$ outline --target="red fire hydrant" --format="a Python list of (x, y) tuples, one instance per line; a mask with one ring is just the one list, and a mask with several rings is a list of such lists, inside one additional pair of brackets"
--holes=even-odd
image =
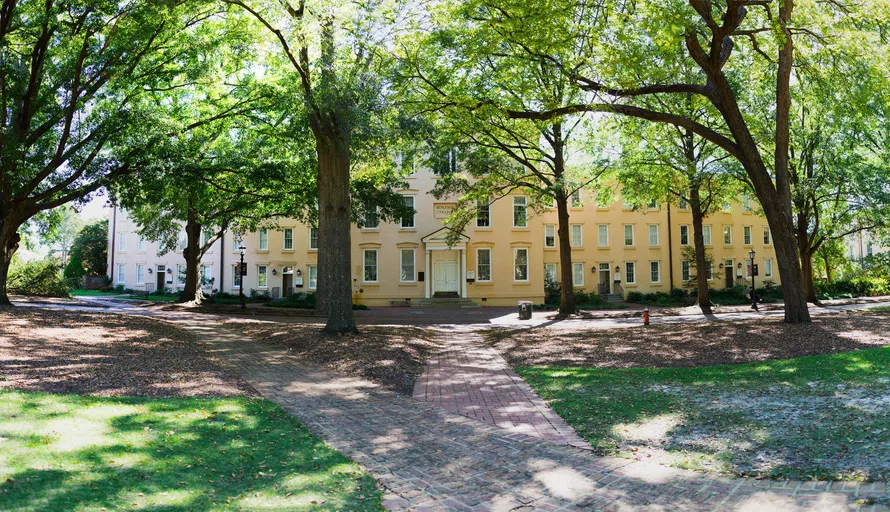
[(643, 317), (644, 325), (647, 326), (650, 324), (650, 316), (649, 309), (645, 308), (643, 312)]

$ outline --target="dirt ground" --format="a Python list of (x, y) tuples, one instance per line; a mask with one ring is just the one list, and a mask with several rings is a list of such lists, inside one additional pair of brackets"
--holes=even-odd
[(398, 393), (411, 396), (416, 380), (422, 372), (425, 360), (441, 347), (434, 334), (427, 330), (413, 327), (360, 325), (361, 335), (328, 335), (323, 333), (318, 324), (280, 323), (230, 320), (225, 323), (226, 327), (236, 330), (252, 340), (269, 342), (285, 347), (302, 359), (344, 374), (361, 376)]
[(249, 386), (209, 358), (192, 334), (161, 320), (122, 315), (17, 307), (0, 308), (0, 389), (115, 396), (179, 397), (188, 396), (235, 396), (256, 394)]
[(813, 323), (802, 325), (787, 325), (779, 317), (743, 321), (655, 325), (644, 328), (561, 330), (552, 327), (545, 329), (493, 329), (486, 332), (484, 338), (503, 355), (511, 365), (536, 365), (602, 367), (687, 367), (742, 363), (849, 351), (886, 345), (890, 344), (890, 312), (853, 312), (813, 317)]

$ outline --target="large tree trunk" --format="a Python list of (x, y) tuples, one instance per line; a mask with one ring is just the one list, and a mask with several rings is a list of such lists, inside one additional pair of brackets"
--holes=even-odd
[(805, 294), (805, 297), (808, 302), (819, 304), (814, 287), (813, 264), (813, 248), (811, 244), (811, 240), (807, 231), (806, 214), (798, 214), (797, 228), (797, 239), (801, 269), (801, 278)]
[(780, 275), (785, 305), (785, 323), (802, 323), (811, 321), (802, 276), (802, 270), (798, 246), (790, 218), (774, 204), (762, 203), (772, 234), (774, 247)]
[(703, 220), (704, 216), (702, 211), (701, 202), (700, 191), (698, 186), (694, 185), (690, 187), (690, 206), (693, 222), (693, 240), (694, 244), (697, 291), (697, 302), (703, 314), (712, 314), (712, 304), (710, 300), (709, 287), (706, 270), (706, 249), (704, 244), (703, 229)]
[(574, 313), (576, 309), (574, 290), (571, 248), (569, 216), (566, 194), (563, 192), (558, 192), (556, 196), (558, 223), (557, 233), (559, 248), (560, 264), (561, 286), (561, 295), (559, 311), (559, 316), (565, 316)]
[(186, 235), (186, 247), (183, 253), (186, 265), (186, 276), (184, 288), (180, 294), (178, 301), (182, 303), (187, 302), (201, 303), (204, 298), (201, 285), (200, 264), (202, 253), (200, 246), (201, 240), (202, 225), (197, 220), (197, 215), (193, 210), (189, 210), (185, 227)]
[(329, 133), (316, 133), (316, 145), (318, 157), (318, 192), (319, 196), (318, 241), (318, 274), (317, 305), (327, 314), (326, 332), (336, 333), (357, 332), (352, 309), (351, 234), (350, 163), (351, 153), (348, 136), (340, 136)]
[(8, 272), (14, 255), (19, 246), (20, 240), (18, 229), (21, 223), (17, 223), (8, 218), (0, 220), (0, 306), (12, 304), (8, 297), (7, 292)]

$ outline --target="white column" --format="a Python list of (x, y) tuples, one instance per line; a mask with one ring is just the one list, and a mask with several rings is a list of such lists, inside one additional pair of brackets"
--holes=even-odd
[(432, 277), (431, 264), (431, 250), (427, 247), (425, 261), (426, 259), (425, 274), (425, 282), (424, 286), (425, 290), (425, 298), (431, 298), (431, 291), (430, 293)]
[(459, 280), (460, 282), (461, 296), (466, 299), (467, 295), (466, 270), (466, 248), (460, 250), (461, 259)]

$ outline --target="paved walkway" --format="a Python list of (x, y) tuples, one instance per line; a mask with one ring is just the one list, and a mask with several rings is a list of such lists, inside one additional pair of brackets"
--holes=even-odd
[[(368, 381), (328, 372), (306, 364), (281, 348), (244, 339), (233, 332), (218, 326), (216, 317), (201, 314), (150, 312), (134, 307), (126, 312), (163, 317), (198, 333), (210, 352), (235, 368), (258, 391), (281, 406), (329, 444), (363, 466), (386, 488), (385, 506), (392, 510), (786, 510), (874, 510), (889, 511), (890, 485), (882, 483), (869, 484), (756, 480), (693, 472), (632, 460), (596, 456), (591, 452), (507, 430), (381, 389)], [(885, 505), (872, 504), (874, 499)]]
[(480, 335), (468, 328), (455, 327), (447, 330), (440, 330), (439, 338), (446, 349), (428, 360), (423, 373), (415, 384), (413, 397), (458, 414), (486, 422), (506, 430), (585, 449), (591, 448), (567, 423), (558, 416), (506, 362), (497, 351), (484, 345)]

